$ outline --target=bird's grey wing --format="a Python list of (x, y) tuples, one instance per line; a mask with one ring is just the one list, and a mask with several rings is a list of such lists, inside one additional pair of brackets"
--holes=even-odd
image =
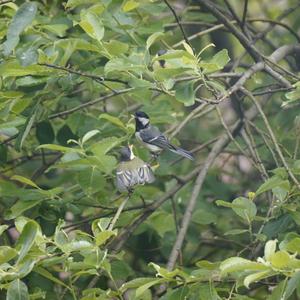
[(153, 172), (151, 168), (148, 164), (146, 164), (144, 165), (138, 169), (138, 172), (139, 184), (150, 183), (154, 182), (155, 178)]
[(127, 190), (131, 187), (135, 185), (133, 178), (134, 177), (131, 171), (127, 171), (118, 169), (116, 175), (116, 181), (117, 189), (121, 192), (123, 192)]
[(158, 147), (164, 149), (172, 149), (174, 148), (170, 143), (166, 137), (160, 132), (158, 128), (153, 126), (149, 126), (149, 127), (145, 129), (140, 131), (140, 136), (142, 140), (146, 143), (157, 146)]

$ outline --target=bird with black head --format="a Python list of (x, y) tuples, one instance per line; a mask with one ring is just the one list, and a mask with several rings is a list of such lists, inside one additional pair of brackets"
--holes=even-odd
[(140, 142), (156, 156), (160, 152), (165, 149), (175, 153), (191, 160), (195, 159), (194, 158), (191, 152), (183, 149), (170, 143), (166, 136), (162, 133), (160, 131), (157, 127), (151, 125), (149, 116), (145, 112), (141, 111), (137, 111), (134, 116), (135, 118), (136, 126), (135, 135), (138, 141)]

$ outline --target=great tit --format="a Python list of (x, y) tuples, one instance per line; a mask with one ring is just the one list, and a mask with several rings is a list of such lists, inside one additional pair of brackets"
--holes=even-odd
[(141, 111), (137, 111), (134, 116), (135, 116), (136, 128), (135, 135), (138, 140), (155, 155), (165, 149), (167, 149), (175, 153), (191, 160), (195, 159), (194, 158), (191, 152), (185, 150), (181, 148), (171, 144), (167, 138), (160, 131), (157, 127), (151, 125), (149, 117), (146, 113)]
[(116, 184), (117, 188), (121, 193), (126, 191), (131, 192), (134, 186), (138, 185), (142, 185), (146, 183), (152, 183), (155, 179), (153, 172), (150, 166), (142, 160), (134, 155), (132, 149), (132, 145), (128, 145), (130, 146), (123, 147), (120, 152), (121, 156), (120, 157), (120, 162), (117, 167), (116, 174)]

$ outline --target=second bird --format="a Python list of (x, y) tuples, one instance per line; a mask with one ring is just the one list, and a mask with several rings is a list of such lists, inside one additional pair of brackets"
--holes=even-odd
[(188, 151), (176, 146), (171, 144), (165, 135), (163, 135), (157, 127), (151, 125), (149, 116), (144, 112), (138, 110), (135, 114), (136, 128), (135, 136), (145, 147), (149, 149), (151, 153), (156, 154), (161, 151), (165, 149), (169, 150), (188, 159), (193, 160), (194, 158), (191, 152)]

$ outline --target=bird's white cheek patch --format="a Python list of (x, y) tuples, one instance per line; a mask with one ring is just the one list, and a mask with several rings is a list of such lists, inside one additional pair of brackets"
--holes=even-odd
[(149, 119), (141, 117), (138, 118), (139, 120), (143, 125), (144, 126), (148, 125), (150, 121), (149, 120)]

